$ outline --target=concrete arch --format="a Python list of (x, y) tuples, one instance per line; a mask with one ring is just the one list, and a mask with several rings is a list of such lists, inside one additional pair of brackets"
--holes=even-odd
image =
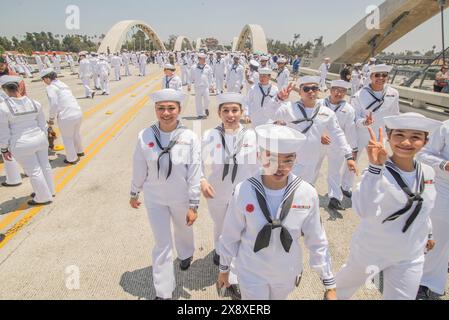
[(198, 51), (202, 48), (202, 38), (198, 38), (196, 41), (195, 50)]
[(253, 53), (257, 52), (268, 53), (268, 49), (266, 37), (265, 33), (263, 29), (260, 25), (249, 24), (245, 26), (241, 32), (236, 45), (236, 51), (245, 51), (245, 44), (248, 39), (251, 41), (251, 49)]
[(174, 47), (174, 51), (182, 51), (182, 48), (184, 41), (187, 43), (187, 46), (189, 50), (193, 50), (193, 47), (191, 42), (187, 37), (183, 36), (179, 36), (176, 40)]
[(108, 52), (108, 48), (111, 53), (120, 52), (124, 43), (125, 43), (127, 34), (132, 28), (136, 27), (143, 31), (154, 43), (157, 50), (166, 51), (165, 45), (154, 30), (154, 29), (142, 21), (134, 20), (126, 20), (118, 23), (111, 28), (102, 42), (98, 50), (98, 53), (104, 53)]
[(232, 46), (232, 50), (233, 52), (237, 51), (237, 47), (239, 38), (238, 37), (234, 37), (233, 39)]

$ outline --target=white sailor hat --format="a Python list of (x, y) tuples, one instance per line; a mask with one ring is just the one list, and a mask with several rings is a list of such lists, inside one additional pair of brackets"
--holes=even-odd
[(223, 54), (223, 52), (219, 50), (215, 52), (217, 53), (215, 54)]
[(378, 60), (375, 58), (370, 58), (369, 62), (370, 61), (371, 62), (375, 62)]
[(262, 68), (258, 70), (259, 74), (260, 75), (271, 75), (273, 71), (269, 68)]
[(162, 102), (171, 101), (182, 103), (186, 97), (186, 96), (187, 95), (180, 91), (172, 89), (165, 89), (158, 91), (150, 95), (150, 97), (153, 101), (155, 104)]
[(174, 65), (170, 64), (165, 64), (164, 69), (167, 70), (176, 70), (176, 67)]
[(89, 53), (85, 51), (81, 51), (80, 53), (79, 51), (79, 56), (82, 56), (83, 55), (85, 56)]
[(311, 83), (316, 84), (320, 84), (321, 80), (320, 77), (316, 76), (303, 76), (305, 77), (300, 77), (298, 81), (298, 85), (300, 86)]
[(257, 136), (257, 143), (259, 148), (269, 151), (276, 154), (288, 154), (297, 153), (306, 141), (306, 136), (298, 131), (294, 129), (290, 128), (286, 126), (282, 126), (271, 124), (259, 126), (255, 129)]
[(260, 61), (269, 61), (270, 58), (268, 56), (264, 55), (260, 57)]
[(432, 134), (441, 127), (443, 123), (439, 121), (428, 118), (418, 113), (406, 113), (396, 116), (390, 116), (384, 118), (385, 124), (388, 129), (395, 130), (415, 130), (425, 132)]
[(43, 70), (39, 73), (39, 74), (41, 78), (43, 78), (51, 73), (53, 73), (56, 71), (52, 68), (48, 68)]
[(286, 64), (287, 63), (287, 59), (283, 58), (279, 58), (277, 62), (279, 64)]
[(229, 103), (234, 103), (238, 104), (243, 105), (244, 101), (244, 98), (242, 94), (238, 93), (226, 92), (228, 93), (223, 93), (217, 96), (217, 100), (218, 106)]
[(99, 58), (99, 60), (106, 60), (106, 57), (104, 55), (100, 55)]
[(250, 65), (251, 65), (258, 68), (260, 65), (256, 60), (252, 60), (250, 61)]
[(16, 84), (20, 83), (23, 79), (22, 77), (18, 76), (5, 75), (0, 77), (0, 86), (3, 86), (9, 84), (16, 83)]
[(363, 65), (360, 63), (355, 63), (354, 66), (356, 67), (360, 67)]
[(327, 57), (323, 60), (326, 61), (330, 61), (332, 59), (329, 57)]
[(389, 66), (385, 64), (378, 64), (380, 65), (375, 65), (371, 66), (370, 71), (371, 74), (380, 73), (389, 73), (392, 71), (393, 67), (394, 66)]
[(350, 89), (352, 87), (351, 83), (348, 82), (343, 80), (335, 80), (331, 82), (331, 88), (339, 88)]
[(202, 53), (198, 53), (198, 58), (202, 59), (206, 59), (207, 57), (207, 55), (205, 53), (201, 52)]

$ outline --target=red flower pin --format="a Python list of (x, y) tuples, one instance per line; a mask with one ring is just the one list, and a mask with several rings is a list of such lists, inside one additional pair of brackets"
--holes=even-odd
[(246, 210), (249, 214), (253, 213), (255, 209), (254, 205), (250, 204), (248, 204), (246, 208)]
[(223, 148), (222, 147), (222, 145), (221, 144), (217, 144), (216, 148), (219, 149)]
[(154, 142), (151, 142), (147, 145), (151, 148), (154, 148), (155, 145)]

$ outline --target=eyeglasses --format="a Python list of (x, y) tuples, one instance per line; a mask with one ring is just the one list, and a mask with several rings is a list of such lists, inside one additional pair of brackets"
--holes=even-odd
[(307, 87), (309, 86), (305, 86), (304, 85), (303, 90), (305, 93), (309, 93), (310, 91), (317, 92), (321, 89), (317, 86)]
[(389, 76), (389, 74), (387, 73), (377, 73), (373, 75), (376, 77), (374, 78), (388, 78)]

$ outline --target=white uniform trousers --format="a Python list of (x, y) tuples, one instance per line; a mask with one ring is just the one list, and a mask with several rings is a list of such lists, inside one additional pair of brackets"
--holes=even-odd
[(356, 292), (363, 286), (373, 286), (373, 290), (377, 290), (371, 281), (374, 277), (373, 270), (377, 270), (377, 274), (382, 271), (384, 276), (383, 283), (383, 296), (384, 300), (415, 300), (417, 295), (423, 271), (424, 261), (424, 255), (413, 260), (405, 261), (398, 263), (391, 263), (387, 260), (374, 262), (365, 260), (352, 253), (351, 254), (348, 261), (336, 276), (338, 300), (350, 300)]
[(139, 68), (140, 72), (140, 76), (146, 76), (146, 64), (142, 64), (144, 65), (140, 65)]
[(49, 162), (48, 153), (48, 142), (45, 136), (42, 133), (42, 137), (36, 138), (27, 145), (13, 148), (13, 154), (18, 163), (20, 164), (29, 178), (34, 192), (36, 193), (34, 200), (39, 203), (45, 203), (53, 200), (53, 195), (55, 194), (55, 190), (53, 178), (52, 168)]
[(327, 156), (328, 162), (328, 174), (327, 178), (328, 184), (328, 194), (329, 198), (334, 198), (340, 201), (344, 200), (343, 199), (343, 194), (341, 190), (343, 170), (342, 166), (346, 163), (345, 157), (337, 152), (329, 148), (323, 148), (321, 161), (319, 162), (318, 169), (319, 172), (325, 157)]
[[(431, 291), (440, 295), (444, 295), (447, 288), (449, 255), (449, 219), (444, 220), (432, 215), (433, 234), (436, 244), (435, 248), (426, 255), (426, 259), (424, 267), (424, 273), (421, 281), (421, 285), (428, 287)], [(434, 211), (439, 210), (447, 214), (449, 205), (449, 200), (438, 196), (435, 205)]]
[(125, 63), (124, 65), (125, 69), (125, 76), (131, 76), (130, 68), (129, 67), (129, 63)]
[(18, 164), (14, 158), (13, 159), (12, 161), (7, 161), (3, 158), (4, 165), (5, 169), (6, 183), (10, 185), (16, 185), (22, 183), (21, 172), (21, 170)]
[(118, 65), (118, 67), (114, 67), (115, 76), (115, 80), (118, 81), (122, 80), (121, 79), (121, 69)]
[(329, 89), (327, 88), (326, 77), (321, 77), (320, 80), (320, 88), (324, 89), (325, 90)]
[(210, 100), (209, 93), (209, 88), (205, 87), (196, 87), (195, 90), (195, 96), (196, 106), (197, 116), (204, 116), (205, 114), (205, 109), (209, 109)]
[[(222, 233), (224, 222), (229, 204), (228, 202), (216, 201), (212, 199), (207, 199), (209, 212), (214, 223), (214, 240), (215, 250), (218, 255), (221, 255), (220, 251), (219, 240)], [(233, 271), (234, 267), (234, 263), (231, 263), (231, 269), (229, 279), (230, 284), (234, 285), (238, 283), (237, 277)]]
[(171, 223), (173, 223), (174, 242), (179, 259), (184, 260), (193, 257), (195, 250), (193, 228), (186, 225), (186, 216), (188, 211), (189, 205), (165, 206), (154, 204), (145, 199), (146, 205), (155, 243), (152, 254), (153, 270), (153, 279), (156, 290), (157, 297), (165, 299), (170, 299), (175, 289), (175, 276), (173, 262), (173, 244), (171, 228)]
[(218, 75), (220, 76), (216, 77), (215, 82), (216, 80), (216, 87), (217, 93), (223, 93), (224, 91), (224, 75)]
[(85, 77), (81, 78), (83, 85), (83, 86), (85, 90), (85, 96), (90, 98), (93, 92), (93, 91), (90, 87), (90, 78), (88, 77)]
[(181, 69), (182, 73), (181, 74), (182, 80), (182, 84), (184, 85), (188, 84), (190, 80), (189, 75), (189, 68), (188, 68), (184, 66), (182, 66)]
[(77, 119), (67, 120), (58, 120), (58, 124), (66, 152), (67, 161), (72, 162), (76, 162), (78, 159), (78, 154), (83, 153), (83, 149), (80, 131), (82, 121), (82, 117)]
[(100, 84), (99, 75), (95, 72), (93, 73), (93, 77), (94, 85), (95, 89), (99, 89), (100, 88)]
[(108, 75), (101, 75), (100, 80), (100, 87), (103, 93), (110, 94), (110, 90), (109, 77)]
[[(242, 282), (240, 282), (240, 289), (242, 296), (242, 300), (249, 301), (258, 301), (256, 300), (267, 301), (272, 300), (276, 301), (287, 300), (289, 294), (293, 292), (295, 288), (291, 286), (272, 284), (253, 284)], [(294, 284), (294, 279), (292, 279), (292, 284)]]
[(305, 181), (312, 185), (315, 185), (318, 178), (319, 172), (318, 168), (317, 170), (317, 165), (314, 165), (296, 164), (293, 170), (293, 174), (294, 174), (301, 178)]

